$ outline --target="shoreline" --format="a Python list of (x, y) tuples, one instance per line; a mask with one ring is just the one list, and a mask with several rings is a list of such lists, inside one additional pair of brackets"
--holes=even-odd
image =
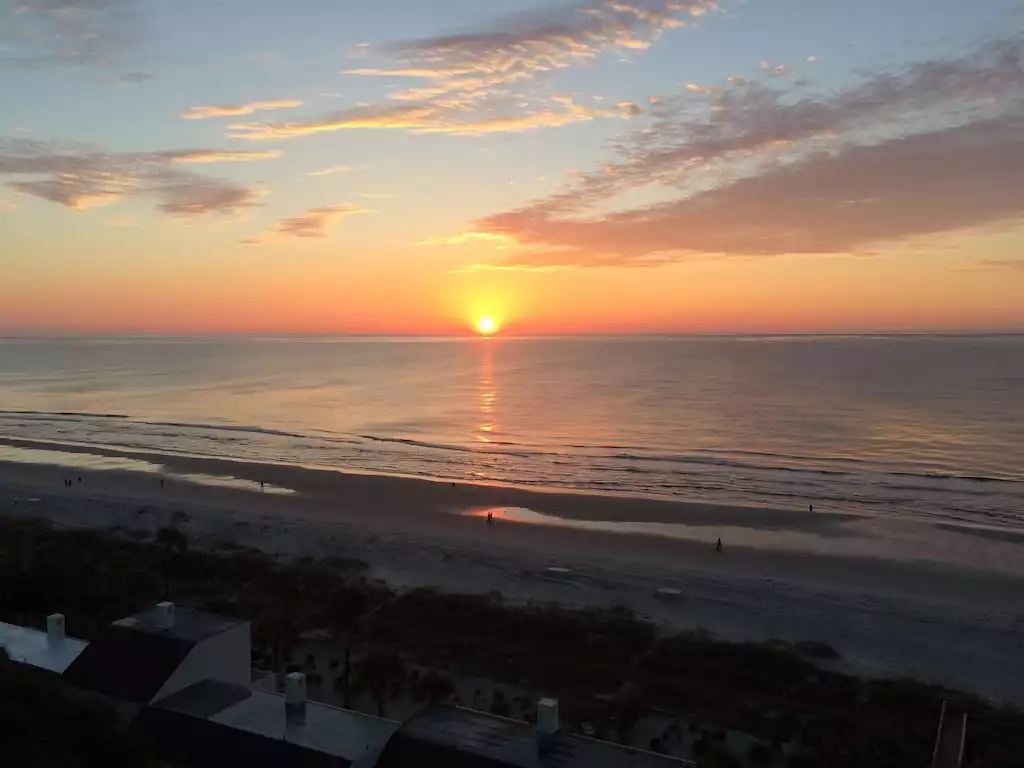
[[(442, 484), (326, 472), (344, 481), (331, 484), (315, 473), (317, 493), (259, 493), (258, 482), (249, 487), (205, 485), (165, 473), (163, 489), (156, 473), (0, 462), (0, 514), (45, 517), (61, 525), (152, 530), (164, 525), (178, 524), (198, 546), (214, 547), (224, 541), (286, 556), (348, 556), (368, 561), (372, 574), (397, 587), (432, 585), (451, 592), (502, 592), (508, 599), (552, 601), (578, 605), (627, 606), (669, 628), (707, 628), (726, 639), (821, 640), (838, 648), (849, 671), (870, 676), (904, 675), (943, 683), (994, 698), (1024, 701), (1024, 626), (1019, 613), (1021, 575), (946, 562), (927, 562), (743, 544), (725, 534), (726, 550), (720, 556), (703, 534), (691, 538), (498, 521), (492, 526), (468, 513), (502, 505), (493, 501), (531, 501), (528, 508), (582, 514), (590, 509), (590, 497), (465, 486)], [(1017, 544), (940, 531), (961, 546), (1020, 549)], [(859, 523), (830, 521), (831, 536), (803, 532), (817, 544), (849, 541), (850, 535), (835, 535), (835, 528)], [(659, 599), (655, 591), (663, 587), (681, 590), (679, 601)], [(625, 501), (612, 497), (596, 507), (607, 515)], [(173, 462), (173, 467), (212, 470), (214, 465)], [(552, 579), (545, 569), (568, 568), (568, 575)], [(716, 530), (742, 534), (745, 528), (720, 526)], [(773, 514), (743, 509), (733, 515)], [(268, 481), (288, 479), (279, 473), (268, 474)]]
[(1024, 578), (1024, 533), (999, 527), (923, 521), (816, 509), (747, 506), (597, 493), (554, 488), (538, 489), (351, 471), (340, 469), (156, 452), (126, 448), (63, 443), (0, 437), (0, 446), (9, 446), (18, 453), (40, 453), (35, 460), (11, 461), (0, 452), (0, 466), (55, 466), (60, 456), (106, 457), (112, 461), (98, 468), (88, 459), (64, 471), (125, 471), (217, 488), (230, 487), (250, 493), (264, 483), (272, 495), (294, 495), (310, 507), (330, 507), (329, 516), (358, 519), (360, 513), (389, 516), (406, 524), (418, 523), (424, 515), (472, 515), (491, 509), (518, 526), (547, 523), (546, 528), (674, 540), (678, 546), (701, 544), (710, 548), (720, 536), (729, 548), (784, 552), (790, 558), (820, 554), (831, 560), (847, 558), (876, 564), (909, 561), (918, 566), (952, 567), (960, 571), (994, 572)]

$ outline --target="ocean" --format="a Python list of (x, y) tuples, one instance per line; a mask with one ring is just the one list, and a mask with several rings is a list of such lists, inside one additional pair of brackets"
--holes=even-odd
[(961, 337), (885, 336), (727, 336), (512, 339), (154, 339), (150, 338), (12, 339), (0, 341), (0, 438), (124, 448), (158, 454), (171, 453), (463, 481), (802, 510), (851, 512), (984, 527), (1024, 530), (1024, 336)]

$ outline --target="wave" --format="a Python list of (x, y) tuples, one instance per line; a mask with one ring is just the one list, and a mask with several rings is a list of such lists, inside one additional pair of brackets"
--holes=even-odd
[[(50, 420), (110, 421), (118, 425), (119, 430), (127, 426), (138, 426), (142, 432), (147, 428), (164, 428), (287, 438), (295, 440), (356, 446), (362, 441), (410, 446), (428, 451), (441, 451), (472, 455), (484, 461), (491, 456), (541, 460), (549, 466), (575, 466), (591, 471), (627, 473), (633, 475), (655, 474), (666, 471), (675, 474), (687, 474), (685, 466), (714, 467), (762, 473), (790, 473), (831, 478), (855, 478), (892, 490), (916, 490), (913, 486), (885, 482), (885, 477), (902, 477), (926, 482), (957, 481), (976, 483), (1021, 483), (1020, 479), (993, 476), (977, 473), (914, 472), (888, 467), (875, 461), (827, 456), (817, 457), (751, 450), (716, 448), (695, 448), (686, 453), (656, 453), (643, 448), (596, 443), (573, 443), (541, 445), (511, 441), (495, 441), (481, 445), (463, 445), (387, 435), (333, 432), (317, 429), (314, 434), (249, 425), (137, 420), (124, 413), (26, 410), (0, 410), (0, 418), (27, 418), (41, 421)], [(832, 468), (826, 465), (840, 463), (860, 466), (860, 471)], [(648, 469), (642, 465), (648, 462), (675, 466), (668, 469)], [(150, 437), (189, 438), (188, 434), (151, 434)], [(759, 457), (772, 459), (765, 463), (729, 457)], [(616, 451), (613, 453), (581, 454), (577, 451)], [(788, 462), (808, 462), (810, 466), (794, 466)], [(419, 460), (431, 460), (424, 455)]]
[[(544, 455), (544, 452), (534, 451), (509, 451), (487, 450), (481, 447), (462, 446), (450, 444), (429, 442), (407, 438), (393, 437), (375, 435), (357, 434), (356, 436), (368, 441), (399, 444), (432, 449), (474, 454), (483, 456), (488, 455), (504, 455), (522, 458)], [(514, 443), (500, 443), (504, 445), (518, 445)]]
[(0, 410), (0, 416), (33, 416), (50, 417), (54, 416), (67, 417), (77, 417), (107, 419), (116, 419), (125, 420), (130, 419), (130, 416), (123, 414), (101, 413), (66, 411), (50, 412), (31, 410)]
[(297, 438), (298, 439), (324, 439), (322, 438), (310, 438), (310, 436), (298, 433), (253, 426), (235, 425), (222, 425), (179, 422), (164, 422), (134, 421), (133, 423), (152, 426), (171, 427), (183, 429), (191, 429), (232, 432)]
[(915, 473), (895, 471), (888, 473), (897, 476), (944, 480), (960, 480), (983, 483), (1011, 483), (1020, 481), (1007, 478), (1003, 478), (979, 475), (973, 475), (949, 473)]
[(9, 416), (27, 416), (49, 418), (58, 417), (80, 419), (108, 419), (145, 427), (168, 427), (182, 429), (204, 430), (256, 434), (314, 440), (328, 440), (332, 438), (255, 426), (205, 423), (152, 421), (133, 419), (130, 415), (106, 413), (61, 411), (53, 412), (30, 410), (0, 410), (0, 417)]

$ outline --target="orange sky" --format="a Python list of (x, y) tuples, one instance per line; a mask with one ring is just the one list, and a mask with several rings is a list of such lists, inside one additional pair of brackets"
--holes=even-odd
[(502, 0), (500, 9), (467, 0), (362, 5), (357, 15), (327, 5), (307, 13), (299, 35), (287, 4), (198, 28), (186, 12), (148, 0), (83, 5), (71, 16), (41, 0), (0, 7), (0, 27), (18, 33), (3, 41), (23, 66), (0, 69), (0, 333), (469, 334), (480, 316), (494, 316), (505, 334), (1024, 330), (1024, 45), (1014, 0), (980, 0), (936, 13), (928, 0), (891, 4), (883, 0), (750, 3), (701, 0), (589, 0), (578, 7), (553, 0)]

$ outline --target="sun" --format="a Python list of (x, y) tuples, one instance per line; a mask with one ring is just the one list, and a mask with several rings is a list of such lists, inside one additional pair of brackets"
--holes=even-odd
[(478, 332), (483, 335), (490, 335), (495, 333), (498, 328), (497, 324), (493, 317), (489, 316), (485, 316), (478, 319), (475, 325)]

